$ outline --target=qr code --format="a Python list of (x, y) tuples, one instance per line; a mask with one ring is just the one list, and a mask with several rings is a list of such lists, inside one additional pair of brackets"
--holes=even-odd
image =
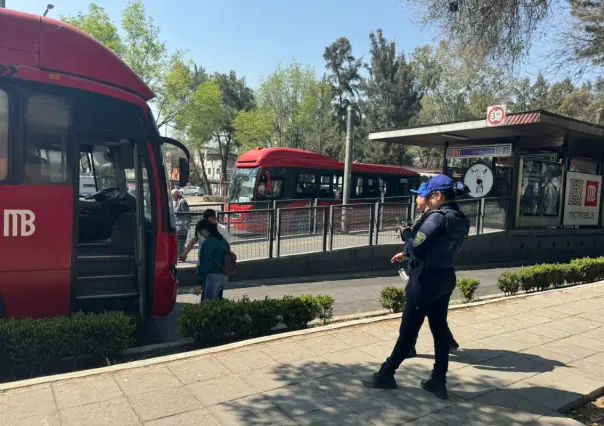
[(570, 179), (570, 189), (569, 196), (568, 205), (573, 206), (582, 206), (582, 197), (584, 185), (584, 180), (578, 179)]

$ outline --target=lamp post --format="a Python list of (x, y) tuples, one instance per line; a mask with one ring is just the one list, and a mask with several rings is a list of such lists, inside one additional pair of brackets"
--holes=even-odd
[[(43, 17), (46, 17), (49, 11), (53, 9), (54, 7), (54, 5), (52, 4), (48, 4), (46, 9), (43, 15)], [(0, 0), (0, 1), (4, 1), (2, 0)]]

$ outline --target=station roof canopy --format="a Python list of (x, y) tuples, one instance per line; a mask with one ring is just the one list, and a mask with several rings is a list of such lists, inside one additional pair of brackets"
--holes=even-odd
[(496, 126), (487, 126), (486, 119), (419, 126), (396, 130), (371, 133), (368, 140), (384, 142), (391, 142), (431, 148), (443, 148), (446, 141), (451, 146), (456, 146), (490, 144), (498, 142), (508, 142), (514, 140), (538, 139), (561, 140), (566, 134), (573, 140), (604, 142), (604, 127), (601, 126), (540, 110), (507, 115), (504, 120), (503, 124)]

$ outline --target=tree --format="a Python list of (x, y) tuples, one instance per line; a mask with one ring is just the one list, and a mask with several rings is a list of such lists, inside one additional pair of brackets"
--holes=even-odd
[(224, 110), (224, 119), (219, 129), (215, 132), (214, 137), (216, 141), (221, 159), (221, 174), (223, 182), (227, 182), (227, 172), (228, 160), (234, 148), (238, 145), (234, 136), (235, 130), (234, 120), (240, 111), (249, 111), (254, 105), (254, 98), (253, 91), (246, 85), (245, 78), (238, 79), (234, 70), (228, 74), (216, 73), (214, 76), (220, 87), (222, 94), (222, 106)]
[(540, 72), (530, 89), (530, 109), (534, 110), (541, 109), (547, 109), (548, 104), (549, 84), (545, 79)]
[(241, 149), (245, 151), (253, 149), (256, 147), (266, 147), (275, 145), (274, 136), (274, 128), (275, 118), (270, 110), (264, 109), (253, 109), (249, 111), (240, 111), (233, 122), (235, 129), (234, 137), (239, 142)]
[(346, 126), (347, 106), (355, 103), (355, 98), (358, 96), (362, 79), (360, 75), (360, 71), (363, 65), (362, 59), (356, 59), (352, 53), (352, 46), (349, 40), (342, 36), (330, 45), (326, 47), (323, 56), (326, 62), (326, 67), (331, 73), (329, 77), (332, 87), (334, 99), (334, 115), (341, 133), (346, 130)]
[(192, 151), (197, 153), (200, 161), (201, 173), (205, 186), (206, 194), (211, 195), (211, 189), (205, 168), (205, 150), (207, 143), (222, 127), (226, 119), (226, 114), (222, 104), (222, 93), (219, 82), (215, 79), (208, 79), (197, 87), (184, 107), (176, 118), (177, 129), (182, 132), (186, 139), (186, 143)]
[[(363, 104), (364, 116), (363, 122), (369, 131), (388, 130), (408, 126), (417, 115), (421, 107), (420, 102), (422, 95), (420, 85), (413, 66), (407, 62), (403, 53), (397, 53), (395, 42), (386, 40), (383, 36), (382, 29), (369, 35), (371, 43), (370, 54), (371, 62), (367, 67), (369, 76), (364, 85), (366, 99)], [(398, 144), (372, 144), (367, 151), (367, 160), (372, 162), (401, 165), (409, 162), (404, 145)]]
[(124, 47), (121, 39), (118, 33), (118, 29), (107, 13), (104, 8), (93, 3), (89, 3), (87, 14), (80, 12), (74, 16), (65, 16), (61, 15), (60, 19), (69, 24), (76, 27), (92, 36), (119, 56), (123, 54)]

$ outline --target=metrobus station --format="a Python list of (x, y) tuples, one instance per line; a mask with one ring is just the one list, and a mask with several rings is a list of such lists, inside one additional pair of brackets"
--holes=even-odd
[[(369, 137), (370, 141), (395, 143), (432, 149), (443, 157), (443, 172), (466, 183), (469, 190), (469, 197), (477, 200), (479, 235), (472, 235), (464, 247), (460, 261), (463, 265), (498, 263), (546, 262), (563, 261), (576, 257), (601, 255), (604, 251), (604, 233), (601, 201), (604, 142), (604, 127), (543, 111), (504, 115), (496, 124), (486, 119), (431, 125), (372, 133)], [(499, 225), (504, 232), (490, 232)], [(465, 200), (459, 203), (464, 211)]]

